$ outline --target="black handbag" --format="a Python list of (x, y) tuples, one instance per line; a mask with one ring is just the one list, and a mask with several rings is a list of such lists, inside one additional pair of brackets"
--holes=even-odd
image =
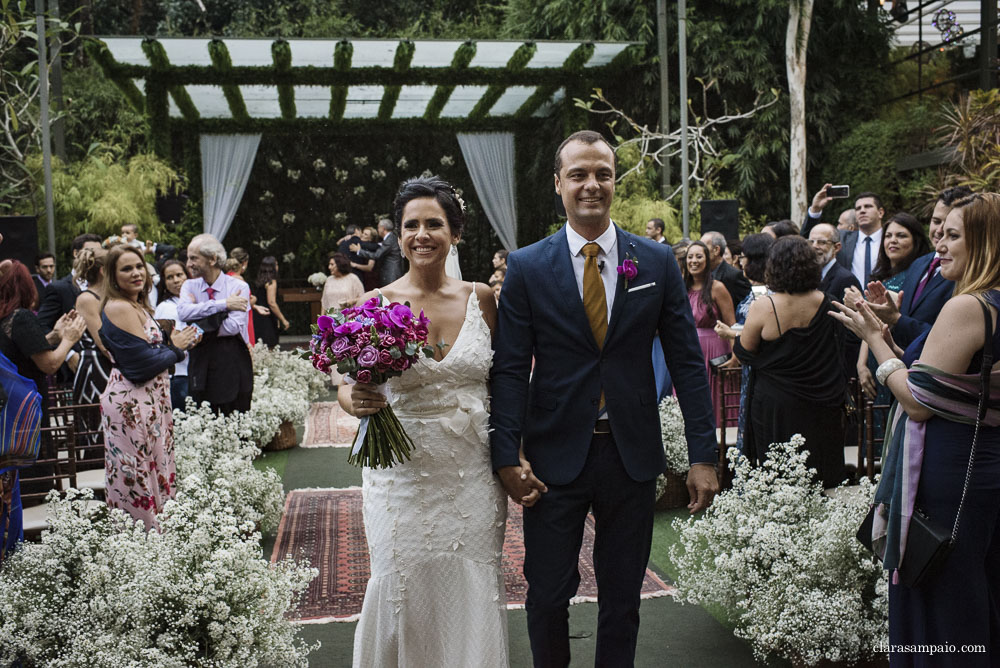
[[(973, 469), (976, 448), (980, 429), (985, 416), (989, 391), (990, 374), (993, 363), (992, 339), (993, 333), (991, 313), (985, 302), (979, 299), (985, 321), (985, 339), (980, 376), (980, 391), (977, 417), (963, 489), (953, 527), (950, 532), (931, 519), (923, 508), (915, 508), (910, 520), (904, 559), (898, 571), (899, 581), (909, 587), (917, 587), (938, 572), (952, 550), (957, 539), (959, 523)], [(874, 553), (871, 536), (873, 520), (877, 507), (872, 506), (858, 530), (857, 538), (866, 548)]]

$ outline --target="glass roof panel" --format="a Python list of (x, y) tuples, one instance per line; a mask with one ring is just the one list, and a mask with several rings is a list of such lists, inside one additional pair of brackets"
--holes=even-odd
[(411, 67), (446, 67), (450, 66), (454, 53), (462, 43), (461, 41), (443, 41), (416, 41)]
[(528, 64), (526, 68), (544, 68), (548, 67), (555, 68), (561, 67), (569, 56), (579, 45), (578, 43), (550, 42), (536, 42), (536, 53)]
[(210, 40), (199, 38), (193, 39), (163, 39), (159, 40), (165, 51), (170, 64), (175, 66), (190, 65), (212, 65), (207, 46)]
[(332, 90), (329, 86), (295, 86), (294, 89), (297, 117), (328, 117)]
[(293, 67), (309, 66), (320, 67), (331, 67), (334, 62), (334, 52), (336, 41), (330, 40), (289, 40), (291, 50)]
[(228, 50), (233, 66), (268, 66), (273, 65), (271, 46), (274, 40), (268, 39), (228, 39), (223, 40)]
[(405, 118), (418, 117), (423, 115), (426, 109), (428, 103), (436, 90), (436, 86), (426, 85), (418, 85), (416, 86), (402, 86), (399, 97), (393, 112), (393, 118)]
[(395, 40), (359, 40), (352, 41), (353, 47), (352, 67), (392, 67), (395, 55), (399, 42)]
[(124, 64), (149, 66), (150, 64), (141, 47), (141, 39), (131, 38), (102, 37), (102, 39), (107, 45), (111, 53), (117, 62)]
[(359, 86), (349, 86), (348, 94), (343, 118), (376, 118), (385, 87), (378, 85), (361, 85)]
[(470, 62), (470, 67), (504, 67), (517, 49), (521, 46), (522, 42), (483, 42), (481, 41), (476, 43), (477, 49), (476, 54)]
[(254, 118), (281, 118), (280, 105), (278, 101), (278, 90), (276, 86), (249, 85), (240, 85), (240, 89), (249, 115)]
[(500, 116), (514, 114), (521, 106), (535, 91), (537, 87), (533, 86), (510, 86), (503, 94), (489, 112), (491, 116)]
[(488, 88), (487, 86), (456, 86), (448, 102), (442, 110), (441, 117), (464, 117), (469, 114)]
[(202, 118), (232, 118), (229, 107), (220, 87), (212, 85), (198, 85), (192, 84), (185, 87), (195, 107)]
[(550, 100), (542, 105), (533, 113), (533, 117), (542, 117), (546, 116), (551, 112), (552, 108), (565, 98), (565, 88), (560, 88), (555, 92)]
[(590, 59), (585, 65), (585, 67), (597, 67), (607, 65), (620, 53), (629, 45), (625, 44), (604, 43), (595, 43), (593, 54)]

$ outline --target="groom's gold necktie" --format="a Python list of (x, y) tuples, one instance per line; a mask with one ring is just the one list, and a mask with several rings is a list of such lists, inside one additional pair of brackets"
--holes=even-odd
[(607, 330), (607, 308), (605, 288), (598, 266), (597, 257), (600, 247), (596, 242), (589, 242), (583, 246), (582, 253), (585, 257), (583, 280), (583, 301), (586, 313), (595, 339), (599, 348), (602, 348)]

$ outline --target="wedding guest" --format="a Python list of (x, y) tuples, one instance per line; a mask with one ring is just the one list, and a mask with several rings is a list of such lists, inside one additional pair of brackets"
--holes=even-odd
[[(879, 362), (878, 379), (890, 388), (901, 410), (893, 423), (878, 490), (872, 536), (883, 555), (883, 565), (889, 572), (889, 642), (892, 647), (949, 645), (982, 647), (982, 652), (926, 655), (890, 652), (890, 666), (990, 667), (1000, 664), (997, 603), (1000, 599), (1000, 424), (996, 409), (1000, 374), (994, 365), (987, 391), (989, 409), (979, 431), (969, 472), (981, 386), (980, 381), (984, 350), (992, 351), (993, 359), (1000, 359), (1000, 331), (996, 324), (1000, 295), (1000, 195), (987, 192), (956, 201), (945, 221), (943, 235), (937, 245), (943, 278), (955, 282), (954, 296), (945, 304), (929, 332), (919, 358), (908, 369), (883, 334), (884, 326), (864, 301), (855, 312), (840, 303), (831, 315), (864, 339)], [(915, 587), (896, 583), (894, 568), (905, 571), (914, 557), (907, 541), (913, 510), (918, 509), (935, 525), (950, 532), (961, 509), (960, 529), (948, 555), (939, 568)], [(993, 338), (986, 339), (982, 298), (986, 305)]]
[[(178, 318), (177, 307), (184, 282), (189, 279), (190, 275), (184, 264), (178, 260), (173, 259), (165, 261), (160, 271), (161, 275), (160, 283), (163, 288), (163, 299), (157, 304), (154, 314), (154, 320), (173, 321), (175, 330), (181, 331), (187, 325)], [(186, 398), (189, 394), (189, 381), (188, 374), (189, 354), (185, 349), (183, 360), (176, 363), (170, 376), (170, 396), (172, 409), (184, 410)]]
[(330, 255), (328, 266), (330, 274), (325, 283), (321, 300), (322, 312), (326, 313), (331, 308), (338, 310), (355, 304), (364, 291), (361, 281), (350, 270), (350, 262), (347, 256), (338, 252)]
[(498, 249), (495, 253), (492, 259), (492, 266), (494, 270), (501, 268), (506, 269), (507, 258), (509, 254), (509, 251), (505, 249)]
[[(360, 248), (361, 238), (361, 230), (358, 225), (351, 223), (346, 226), (344, 236), (338, 240), (337, 252), (345, 254), (350, 259), (353, 268), (355, 263), (363, 265), (366, 261), (351, 248), (356, 245)], [(364, 275), (359, 267), (352, 270), (364, 282)]]
[(841, 483), (844, 470), (843, 446), (844, 440), (843, 405), (847, 380), (845, 376), (840, 351), (845, 329), (826, 316), (832, 302), (820, 289), (820, 268), (810, 244), (799, 235), (787, 235), (776, 240), (769, 253), (765, 271), (765, 283), (774, 293), (752, 303), (743, 329), (736, 340), (733, 350), (741, 362), (752, 366), (748, 385), (749, 423), (744, 434), (744, 449), (751, 462), (760, 465), (767, 457), (770, 444), (788, 441), (795, 434), (804, 435), (808, 466), (816, 469), (818, 478), (826, 489)]
[(776, 239), (786, 236), (800, 234), (798, 227), (790, 219), (782, 219), (784, 220), (770, 222), (762, 229), (762, 233), (768, 234)]
[(187, 266), (192, 278), (183, 284), (177, 306), (179, 319), (189, 324), (197, 324), (205, 334), (199, 344), (192, 350), (189, 361), (189, 392), (197, 403), (207, 401), (215, 412), (226, 415), (235, 411), (244, 412), (250, 409), (253, 391), (253, 369), (248, 347), (247, 325), (249, 306), (249, 286), (241, 280), (225, 275), (222, 271), (226, 258), (225, 249), (213, 235), (199, 233), (189, 243), (187, 251)]
[(55, 278), (56, 267), (54, 254), (48, 253), (41, 253), (36, 258), (35, 265), (36, 273), (32, 275), (33, 280), (38, 294), (41, 295), (44, 288), (48, 286)]
[(93, 249), (82, 249), (74, 262), (74, 273), (87, 281), (88, 287), (79, 294), (76, 301), (76, 312), (82, 316), (86, 323), (86, 329), (80, 339), (80, 360), (77, 366), (73, 384), (73, 399), (76, 404), (93, 404), (98, 403), (108, 381), (112, 368), (111, 359), (99, 335), (101, 324), (101, 306), (104, 296), (104, 264), (108, 253), (104, 248)]
[[(361, 258), (358, 256), (357, 260), (350, 260), (350, 266), (354, 272), (361, 280), (366, 291), (374, 289), (378, 287), (378, 278), (379, 274), (376, 270), (376, 260)], [(377, 251), (379, 245), (377, 231), (372, 227), (367, 227), (361, 232), (360, 239), (360, 245), (361, 249), (372, 252)], [(349, 260), (352, 256), (348, 255)]]
[(495, 299), (498, 304), (499, 302), (500, 296), (502, 289), (503, 284), (503, 280), (499, 280), (491, 277), (488, 284), (492, 291)]
[(740, 258), (742, 251), (742, 242), (737, 238), (726, 239), (726, 247), (723, 256), (725, 262), (738, 269), (741, 267)]
[[(86, 282), (76, 276), (71, 272), (57, 280), (52, 281), (38, 297), (38, 317), (39, 321), (46, 332), (51, 331), (56, 321), (62, 316), (75, 308), (76, 297), (82, 289), (87, 287)], [(85, 233), (74, 238), (71, 245), (73, 260), (83, 248), (97, 249), (101, 247), (101, 238), (95, 234)]]
[[(921, 224), (909, 213), (898, 213), (890, 217), (883, 228), (883, 237), (876, 266), (871, 275), (872, 281), (879, 281), (884, 289), (898, 294), (906, 278), (907, 272), (914, 260), (930, 252), (930, 244)], [(858, 379), (862, 389), (868, 397), (872, 398), (876, 406), (885, 406), (890, 403), (891, 393), (888, 388), (876, 384), (874, 374), (878, 365), (874, 356), (870, 352), (866, 344), (862, 342), (857, 362)], [(888, 413), (887, 409), (880, 408), (873, 411), (873, 430), (874, 438), (882, 438), (885, 430)]]
[(721, 418), (721, 405), (718, 394), (718, 376), (712, 372), (712, 360), (728, 356), (731, 352), (731, 346), (715, 332), (715, 324), (720, 321), (729, 326), (735, 323), (734, 307), (729, 292), (721, 281), (713, 279), (709, 264), (709, 250), (703, 242), (695, 241), (688, 246), (685, 265), (684, 278), (688, 293), (688, 300), (693, 314), (706, 369), (710, 379), (713, 400), (717, 424)]
[[(249, 259), (249, 253), (241, 247), (235, 247), (229, 253), (224, 266), (226, 275), (235, 278), (246, 281), (244, 277), (248, 267)], [(252, 313), (265, 317), (269, 317), (270, 311), (267, 307), (259, 305), (257, 297), (251, 292), (250, 301)], [(248, 343), (251, 348), (256, 344), (256, 336), (254, 326), (254, 318), (250, 317), (247, 322), (248, 330)]]
[(254, 328), (259, 339), (270, 347), (278, 346), (278, 330), (279, 326), (286, 331), (290, 328), (290, 322), (284, 317), (279, 304), (277, 290), (279, 271), (278, 261), (272, 256), (266, 256), (261, 262), (256, 279), (252, 286), (252, 293), (259, 303), (265, 303), (270, 312), (267, 316), (261, 315), (254, 311), (253, 316)]
[(682, 273), (684, 272), (686, 264), (686, 258), (688, 246), (690, 245), (690, 241), (681, 240), (672, 246), (675, 258)]
[(506, 273), (506, 267), (499, 267), (495, 269), (490, 278), (490, 280), (495, 280), (501, 282), (505, 281)]
[[(735, 311), (736, 323), (731, 327), (720, 321), (716, 323), (715, 330), (720, 337), (728, 341), (734, 341), (739, 335), (745, 325), (751, 305), (760, 297), (771, 294), (764, 283), (766, 265), (769, 252), (775, 240), (771, 235), (763, 233), (747, 235), (742, 244), (741, 264), (744, 275), (751, 284), (751, 291), (744, 300), (737, 305)], [(738, 357), (734, 356), (722, 367), (742, 366), (740, 392), (740, 403), (736, 447), (744, 452), (743, 443), (747, 420), (747, 390), (750, 374), (750, 365), (740, 365)]]
[(358, 255), (363, 258), (376, 260), (379, 268), (379, 280), (382, 287), (390, 284), (399, 278), (403, 273), (403, 266), (400, 248), (393, 221), (388, 219), (383, 219), (378, 222), (377, 233), (381, 239), (378, 249), (374, 251), (369, 251), (362, 248), (360, 243), (351, 245), (350, 249)]
[(142, 521), (147, 529), (158, 528), (157, 515), (175, 492), (175, 471), (173, 449), (173, 425), (168, 382), (168, 368), (184, 360), (184, 352), (197, 342), (197, 333), (194, 327), (172, 332), (168, 339), (154, 319), (148, 296), (153, 284), (140, 249), (118, 244), (109, 251), (106, 261), (101, 336), (114, 361), (114, 367), (100, 401), (106, 442), (105, 459), (106, 500), (109, 507), (122, 509), (134, 519)]
[[(17, 368), (19, 374), (34, 382), (39, 393), (45, 398), (47, 391), (46, 376), (56, 372), (85, 330), (86, 322), (72, 309), (57, 319), (51, 332), (47, 333), (32, 310), (37, 301), (37, 294), (27, 267), (14, 259), (4, 274), (0, 284), (0, 350)], [(43, 401), (43, 421), (45, 420), (46, 402)]]

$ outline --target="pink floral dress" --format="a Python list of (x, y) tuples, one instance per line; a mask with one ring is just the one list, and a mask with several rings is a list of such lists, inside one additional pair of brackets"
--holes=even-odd
[[(164, 371), (148, 382), (137, 386), (125, 378), (118, 368), (113, 368), (101, 400), (102, 423), (106, 439), (105, 462), (106, 496), (108, 506), (122, 509), (134, 518), (143, 520), (147, 529), (158, 527), (156, 515), (175, 492), (175, 475), (173, 430), (168, 371)], [(162, 343), (162, 333), (152, 318), (147, 318), (144, 327), (148, 343)]]

